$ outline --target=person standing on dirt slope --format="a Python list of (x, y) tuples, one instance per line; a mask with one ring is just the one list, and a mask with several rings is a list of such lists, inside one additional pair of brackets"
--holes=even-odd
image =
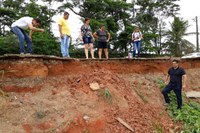
[[(24, 54), (25, 52), (24, 45), (24, 41), (26, 41), (28, 49), (28, 50), (27, 54), (31, 54), (32, 52), (32, 33), (36, 31), (39, 32), (44, 32), (44, 29), (36, 28), (37, 27), (41, 24), (41, 21), (39, 19), (26, 16), (27, 17), (23, 17), (17, 20), (13, 23), (12, 22), (11, 29), (14, 33), (15, 34), (16, 34), (19, 40), (20, 54)], [(29, 35), (24, 31), (26, 30), (29, 29), (30, 31)]]
[(60, 34), (61, 42), (61, 50), (62, 56), (68, 58), (70, 57), (69, 52), (69, 48), (70, 40), (72, 41), (70, 30), (70, 27), (68, 21), (67, 21), (69, 17), (69, 13), (68, 12), (64, 12), (64, 16), (63, 17), (59, 19), (58, 24)]
[(90, 20), (89, 18), (85, 18), (84, 24), (81, 28), (80, 40), (83, 41), (83, 42), (85, 46), (84, 50), (85, 52), (86, 59), (88, 59), (88, 48), (90, 45), (90, 51), (92, 59), (96, 59), (94, 57), (93, 42), (94, 41), (95, 41), (94, 37), (93, 37), (91, 28), (89, 24), (90, 24)]
[(93, 35), (94, 37), (98, 39), (98, 51), (99, 59), (101, 59), (102, 55), (102, 49), (103, 49), (107, 60), (108, 58), (108, 50), (107, 46), (108, 48), (107, 43), (109, 42), (110, 38), (110, 33), (107, 31), (106, 30), (104, 25), (101, 25), (99, 30), (96, 31)]
[[(165, 88), (163, 89), (162, 93), (164, 96), (165, 102), (166, 102), (165, 106), (166, 105), (170, 103), (170, 100), (168, 94), (172, 89), (176, 95), (177, 99), (177, 103), (178, 105), (177, 109), (181, 109), (182, 105), (182, 88), (184, 89), (186, 86), (186, 74), (185, 70), (181, 67), (179, 65), (179, 61), (177, 60), (173, 60), (172, 62), (172, 66), (173, 67), (169, 68), (167, 77), (166, 78), (165, 84), (167, 84)], [(169, 84), (168, 82), (169, 79)]]
[(133, 57), (140, 57), (141, 42), (141, 41), (143, 37), (141, 32), (139, 28), (140, 27), (136, 27), (133, 32), (132, 35), (133, 50)]

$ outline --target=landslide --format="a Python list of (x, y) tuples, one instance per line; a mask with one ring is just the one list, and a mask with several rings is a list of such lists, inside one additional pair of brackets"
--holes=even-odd
[[(157, 61), (141, 60), (134, 61), (124, 60), (99, 61), (93, 60), (44, 60), (32, 58), (21, 59), (9, 61), (7, 60), (0, 64), (0, 69), (3, 74), (0, 84), (1, 89), (0, 96), (0, 132), (13, 133), (48, 133), (52, 132), (59, 133), (129, 133), (129, 130), (115, 119), (120, 118), (133, 128), (136, 133), (153, 133), (161, 130), (167, 133), (171, 131), (178, 131), (182, 128), (180, 123), (175, 123), (168, 115), (163, 104), (163, 98), (159, 86), (158, 81), (164, 78), (167, 73), (167, 69), (170, 65), (170, 61), (161, 60)], [(200, 87), (200, 78), (199, 65), (197, 61), (195, 63), (186, 61), (182, 63), (186, 68), (188, 75), (188, 85), (187, 90), (198, 90)], [(91, 86), (92, 84), (96, 85), (97, 90), (93, 90)]]

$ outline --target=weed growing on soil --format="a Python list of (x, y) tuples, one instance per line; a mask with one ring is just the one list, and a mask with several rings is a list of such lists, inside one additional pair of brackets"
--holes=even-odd
[[(169, 115), (173, 117), (175, 121), (180, 121), (184, 123), (183, 131), (180, 133), (200, 133), (200, 104), (194, 102), (190, 102), (186, 103), (185, 96), (183, 99), (184, 103), (181, 110), (177, 110), (177, 106), (176, 97), (174, 93), (170, 93), (169, 95), (171, 100), (170, 104), (167, 109)], [(156, 83), (159, 83), (161, 89), (165, 88), (163, 87), (165, 86), (163, 81), (160, 81)]]
[(153, 127), (156, 132), (157, 133), (164, 133), (164, 129), (163, 129), (162, 125), (158, 124), (154, 122), (153, 123), (152, 125)]
[(88, 129), (86, 129), (82, 132), (85, 133), (89, 133)]
[(104, 94), (104, 98), (109, 99), (113, 98), (112, 97), (112, 96), (108, 88), (105, 88), (104, 91), (103, 96)]
[(100, 97), (103, 97), (107, 102), (111, 104), (112, 102), (112, 95), (108, 88), (104, 88), (104, 89), (99, 91), (97, 95)]
[(36, 113), (36, 117), (39, 119), (41, 119), (45, 117), (46, 115), (47, 114), (43, 111), (37, 111)]

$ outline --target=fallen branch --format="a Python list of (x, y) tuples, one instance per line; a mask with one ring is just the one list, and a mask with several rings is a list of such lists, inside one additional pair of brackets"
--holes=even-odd
[(134, 132), (134, 129), (131, 127), (124, 121), (120, 118), (116, 118), (116, 120), (126, 127), (128, 129), (133, 132)]

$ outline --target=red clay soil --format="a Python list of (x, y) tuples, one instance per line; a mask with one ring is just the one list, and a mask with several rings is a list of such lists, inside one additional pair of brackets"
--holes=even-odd
[[(161, 131), (168, 133), (171, 131), (181, 131), (181, 125), (173, 121), (168, 115), (163, 106), (163, 97), (157, 82), (161, 79), (165, 78), (167, 70), (170, 65), (170, 61), (166, 60), (141, 60), (143, 61), (136, 60), (132, 61), (124, 60), (98, 61), (71, 61), (28, 59), (20, 59), (12, 62), (8, 60), (0, 64), (0, 70), (6, 71), (0, 84), (1, 89), (0, 96), (0, 132), (5, 133), (93, 133), (132, 133), (115, 119), (119, 117), (122, 119), (134, 129), (136, 133), (155, 133)], [(200, 88), (200, 68), (199, 61), (186, 61), (181, 64), (186, 68), (188, 75), (188, 86), (187, 90), (196, 90)], [(96, 83), (100, 86), (98, 90), (94, 91), (90, 88), (90, 83)]]

